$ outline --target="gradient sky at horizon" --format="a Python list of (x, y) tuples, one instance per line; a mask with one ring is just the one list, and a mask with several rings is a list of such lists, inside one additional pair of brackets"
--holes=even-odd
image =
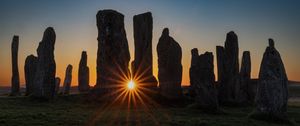
[[(170, 30), (170, 35), (182, 46), (183, 56), (182, 62), (183, 66), (183, 85), (189, 85), (190, 50), (193, 48), (198, 48), (199, 52), (211, 51), (215, 55), (215, 46), (224, 44), (226, 33), (230, 31), (235, 31), (239, 38), (240, 60), (242, 56), (242, 52), (248, 50), (251, 52), (252, 64), (252, 77), (257, 78), (261, 60), (265, 49), (268, 44), (268, 38), (273, 38), (275, 41), (275, 45), (281, 54), (289, 79), (300, 81), (300, 61), (299, 57), (300, 51), (300, 1), (296, 0), (233, 0), (220, 1), (214, 0), (191, 0), (187, 1), (179, 0), (153, 0), (149, 1), (143, 0), (91, 0), (87, 1), (81, 0), (51, 0), (47, 1), (35, 0), (1, 0), (0, 11), (0, 86), (6, 86), (10, 85), (11, 77), (11, 43), (13, 35), (20, 35), (19, 56), (19, 68), (21, 85), (24, 85), (24, 64), (26, 56), (32, 54), (36, 55), (36, 49), (42, 37), (44, 30), (49, 26), (54, 27), (57, 36), (55, 48), (55, 58), (57, 66), (57, 75), (64, 81), (65, 70), (68, 64), (73, 64), (73, 76), (72, 85), (77, 85), (77, 74), (81, 51), (86, 50), (88, 54), (88, 65), (90, 68), (90, 82), (93, 86), (96, 81), (96, 62), (97, 40), (96, 14), (98, 10), (109, 9), (113, 9), (125, 15), (125, 27), (131, 55), (131, 62), (134, 58), (133, 29), (133, 16), (145, 12), (151, 11), (153, 16), (153, 61), (154, 75), (157, 76), (157, 59), (156, 46), (163, 28), (168, 27)], [(215, 75), (217, 75), (216, 66), (215, 64)]]

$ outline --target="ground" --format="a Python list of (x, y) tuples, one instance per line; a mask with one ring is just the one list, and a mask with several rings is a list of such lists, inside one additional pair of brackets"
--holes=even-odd
[(156, 125), (185, 126), (280, 126), (291, 125), (300, 126), (300, 84), (290, 84), (289, 89), (289, 96), (288, 117), (291, 123), (292, 124), (281, 124), (251, 119), (247, 117), (254, 109), (254, 107), (221, 107), (223, 114), (208, 114), (198, 109), (192, 109), (190, 101), (183, 100), (185, 101), (170, 102), (163, 100), (147, 102), (145, 100), (144, 104), (139, 103), (135, 106), (131, 105), (122, 101), (117, 101), (112, 104), (112, 101), (94, 101), (90, 99), (88, 95), (80, 94), (82, 95), (76, 94), (77, 88), (72, 88), (73, 95), (61, 96), (56, 97), (54, 100), (46, 102), (37, 101), (25, 96), (13, 97), (8, 97), (9, 87), (4, 88), (0, 88), (0, 126), (34, 126), (38, 125), (49, 126), (77, 126), (88, 125), (86, 126), (103, 125), (132, 125), (151, 126)]
[[(87, 95), (71, 95), (67, 96), (60, 96), (49, 102), (42, 102), (30, 99), (29, 97), (0, 97), (0, 126), (34, 126), (32, 125), (54, 126), (64, 125), (65, 126), (88, 125), (134, 125), (151, 126), (155, 125), (186, 126), (246, 126), (277, 126), (292, 125), (290, 124), (279, 124), (255, 120), (248, 118), (249, 113), (255, 108), (251, 107), (238, 107), (234, 108), (230, 107), (222, 107), (224, 114), (214, 115), (216, 114), (206, 114), (200, 110), (194, 109), (180, 105), (179, 106), (173, 105), (163, 105), (152, 103), (148, 103), (143, 105), (131, 106), (129, 108), (127, 103), (121, 105), (121, 103), (109, 104), (103, 101), (93, 102), (86, 99)], [(289, 103), (288, 111), (289, 119), (293, 125), (300, 125), (300, 104), (297, 100)]]

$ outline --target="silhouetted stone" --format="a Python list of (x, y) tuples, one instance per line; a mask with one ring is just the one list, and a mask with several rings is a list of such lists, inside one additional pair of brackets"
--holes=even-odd
[(271, 117), (272, 119), (277, 118), (286, 118), (287, 107), (288, 95), (288, 81), (284, 65), (282, 61), (281, 57), (279, 53), (274, 46), (274, 41), (271, 39), (269, 39), (269, 47), (266, 48), (261, 64), (259, 75), (259, 78), (257, 86), (256, 103), (256, 110), (258, 114), (263, 114), (263, 115)]
[(72, 67), (73, 69), (72, 65), (69, 64), (66, 69), (64, 82), (63, 87), (63, 94), (69, 94), (70, 92), (71, 85), (72, 79)]
[(244, 104), (250, 104), (254, 102), (254, 97), (253, 85), (251, 83), (251, 63), (250, 52), (248, 51), (244, 51), (243, 54), (241, 67), (240, 74), (240, 89), (238, 93), (240, 95), (236, 96), (238, 97), (238, 102)]
[(137, 81), (140, 86), (147, 87), (157, 87), (157, 81), (155, 77), (153, 75), (152, 60), (152, 37), (153, 23), (152, 14), (149, 12), (146, 13), (138, 15), (135, 15), (133, 18), (134, 33), (135, 59), (132, 63), (132, 70), (133, 80)]
[(33, 55), (29, 55), (29, 57), (28, 55), (25, 61), (24, 71), (25, 75), (26, 87), (26, 95), (31, 95), (33, 93), (34, 87), (34, 82), (36, 71), (38, 58), (37, 57)]
[(83, 51), (81, 55), (81, 59), (79, 64), (78, 77), (78, 89), (80, 92), (84, 92), (88, 91), (90, 87), (89, 84), (89, 67), (87, 65), (87, 55), (86, 51)]
[[(228, 33), (227, 34), (225, 44), (224, 51), (223, 51), (221, 47), (217, 46), (217, 58), (218, 66), (220, 66), (220, 68), (218, 68), (219, 75), (221, 75), (221, 77), (219, 77), (219, 99), (221, 103), (234, 102), (236, 102), (237, 97), (237, 93), (239, 89), (239, 60), (238, 55), (239, 57), (238, 39), (236, 34), (232, 31)], [(222, 53), (224, 52), (224, 55)]]
[(11, 90), (11, 94), (12, 96), (19, 95), (20, 95), (20, 82), (19, 78), (18, 61), (18, 54), (19, 40), (19, 36), (14, 36), (12, 42), (11, 48), (12, 58), (12, 74), (11, 85), (12, 83)]
[(54, 58), (54, 48), (55, 44), (56, 36), (54, 29), (51, 27), (49, 27), (45, 30), (42, 41), (40, 42), (37, 50), (38, 58), (37, 64), (37, 68), (34, 81), (34, 91), (32, 96), (35, 97), (47, 100), (53, 98), (55, 91), (55, 80), (56, 68), (56, 64)]
[(216, 48), (217, 58), (218, 74), (218, 79), (219, 83), (222, 83), (224, 80), (225, 72), (224, 70), (226, 66), (223, 65), (225, 65), (224, 60), (225, 62), (225, 54), (224, 47), (220, 46), (217, 46)]
[(60, 85), (61, 79), (58, 77), (56, 77), (55, 80), (55, 94), (58, 94), (59, 92)]
[(192, 55), (192, 59), (190, 71), (190, 80), (193, 90), (195, 94), (195, 100), (198, 105), (202, 108), (205, 109), (214, 110), (218, 110), (219, 107), (218, 102), (217, 91), (215, 87), (215, 77), (214, 73), (213, 54), (210, 52), (205, 52), (204, 54), (198, 55), (198, 50), (195, 48), (191, 50)]
[(198, 68), (198, 64), (199, 60), (198, 62), (199, 58), (198, 58), (199, 56), (198, 49), (195, 48), (191, 50), (191, 65), (189, 70), (190, 84), (190, 94), (193, 98), (194, 97), (196, 96), (195, 91), (196, 85), (194, 85), (198, 83), (196, 81), (198, 77), (198, 75), (196, 72), (198, 70), (195, 68)]
[(158, 61), (158, 77), (160, 90), (160, 94), (168, 98), (175, 99), (180, 98), (182, 95), (181, 83), (182, 79), (182, 67), (181, 63), (182, 55), (182, 51), (180, 46), (173, 38), (169, 36), (169, 31), (166, 27), (163, 31), (158, 43), (157, 47)]
[[(130, 57), (128, 42), (126, 37), (126, 33), (124, 27), (124, 16), (120, 13), (116, 11), (112, 10), (100, 10), (97, 14), (98, 41), (97, 64), (97, 81), (94, 89), (99, 93), (113, 93), (117, 93), (117, 89), (122, 87), (130, 78), (130, 72), (128, 68)], [(103, 90), (99, 92), (98, 88)]]

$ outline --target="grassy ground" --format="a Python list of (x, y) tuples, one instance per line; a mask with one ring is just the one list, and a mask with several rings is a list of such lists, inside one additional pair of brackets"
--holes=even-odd
[[(93, 102), (86, 100), (86, 96), (82, 95), (74, 95), (70, 96), (61, 96), (50, 102), (43, 102), (35, 101), (27, 97), (4, 97), (0, 98), (0, 125), (3, 126), (9, 125), (10, 126), (24, 126), (43, 125), (47, 126), (58, 125), (70, 126), (83, 125), (134, 125), (151, 126), (155, 125), (188, 126), (262, 126), (260, 125), (269, 126), (283, 126), (288, 124), (278, 124), (254, 120), (247, 117), (249, 113), (253, 111), (253, 107), (235, 108), (227, 108), (229, 107), (222, 108), (225, 113), (220, 115), (206, 114), (200, 110), (179, 106), (161, 105), (151, 102), (145, 104), (139, 103), (135, 106), (128, 106), (128, 103), (121, 103), (117, 102), (114, 104), (110, 104), (103, 102)], [(300, 103), (294, 102), (289, 105), (288, 112), (289, 118), (294, 125), (300, 125)]]

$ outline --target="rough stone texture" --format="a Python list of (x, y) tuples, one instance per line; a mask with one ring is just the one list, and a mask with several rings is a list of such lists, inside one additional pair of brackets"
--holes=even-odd
[(37, 64), (37, 68), (34, 81), (34, 91), (32, 96), (35, 97), (47, 100), (53, 98), (55, 91), (55, 80), (56, 68), (56, 64), (54, 58), (54, 48), (55, 44), (56, 36), (54, 29), (51, 27), (49, 27), (45, 30), (42, 41), (40, 42), (37, 50), (38, 58)]
[(240, 95), (236, 96), (238, 97), (238, 102), (244, 104), (250, 104), (254, 102), (254, 97), (253, 85), (251, 83), (251, 63), (250, 52), (248, 51), (244, 51), (243, 54), (241, 67), (240, 74), (240, 89), (238, 93)]
[(218, 77), (219, 91), (219, 99), (221, 103), (231, 102), (235, 102), (236, 99), (238, 94), (237, 93), (239, 86), (239, 62), (238, 55), (239, 57), (238, 39), (236, 34), (232, 31), (228, 33), (227, 33), (224, 50), (223, 48), (219, 46), (217, 48), (217, 63), (220, 68), (218, 68), (218, 75), (221, 77)]
[(169, 36), (169, 31), (166, 27), (163, 31), (158, 43), (157, 47), (158, 61), (158, 77), (160, 90), (160, 94), (168, 98), (180, 98), (182, 95), (181, 83), (182, 79), (182, 67), (181, 63), (182, 55), (182, 51), (180, 46), (173, 38)]
[(279, 53), (276, 49), (274, 45), (274, 41), (271, 39), (269, 39), (269, 45), (266, 49), (262, 60), (259, 74), (259, 78), (257, 87), (256, 102), (256, 110), (260, 113), (265, 114), (270, 116), (281, 117), (286, 115), (287, 108), (288, 94), (288, 81), (284, 65), (282, 61), (281, 57)]
[(133, 18), (134, 33), (135, 59), (132, 63), (132, 70), (133, 80), (135, 80), (140, 86), (147, 87), (157, 87), (157, 81), (153, 74), (152, 61), (153, 63), (152, 54), (152, 39), (153, 23), (152, 14), (149, 12), (146, 13), (138, 15), (135, 15)]
[(97, 80), (96, 84), (94, 88), (97, 93), (119, 93), (115, 91), (117, 90), (125, 84), (130, 78), (130, 72), (128, 68), (130, 57), (128, 42), (126, 37), (126, 33), (124, 27), (124, 16), (120, 13), (116, 11), (112, 10), (100, 10), (97, 14), (96, 19), (97, 17), (98, 39), (97, 65)]
[(33, 55), (29, 55), (29, 57), (28, 55), (25, 61), (24, 71), (25, 75), (26, 87), (26, 95), (31, 95), (33, 93), (34, 87), (34, 82), (36, 71), (38, 58), (37, 57)]
[(14, 36), (12, 42), (11, 48), (12, 58), (12, 74), (11, 85), (12, 83), (11, 90), (11, 94), (12, 96), (19, 95), (20, 95), (20, 82), (19, 78), (18, 61), (18, 54), (19, 40), (19, 36)]
[(55, 80), (55, 94), (58, 94), (59, 92), (60, 85), (61, 79), (58, 77), (56, 77)]
[(64, 82), (63, 87), (63, 94), (69, 94), (70, 92), (71, 85), (72, 79), (72, 69), (73, 69), (72, 65), (69, 64), (66, 69)]
[(213, 62), (213, 54), (210, 52), (205, 52), (204, 54), (198, 55), (198, 51), (195, 47), (191, 52), (192, 54), (192, 59), (190, 71), (190, 79), (193, 90), (195, 94), (195, 100), (197, 104), (201, 107), (205, 109), (211, 109), (209, 110), (218, 109), (219, 107), (218, 102), (217, 91), (215, 85), (214, 65)]
[(84, 92), (89, 91), (90, 86), (89, 85), (89, 67), (87, 65), (87, 55), (86, 51), (83, 51), (81, 55), (81, 59), (79, 64), (78, 77), (78, 89), (80, 92)]

